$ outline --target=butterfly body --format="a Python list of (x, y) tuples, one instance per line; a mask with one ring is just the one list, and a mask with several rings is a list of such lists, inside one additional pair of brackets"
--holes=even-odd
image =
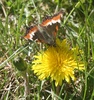
[(53, 16), (47, 16), (42, 22), (42, 23), (36, 26), (30, 27), (27, 31), (25, 36), (23, 37), (28, 40), (28, 39), (34, 41), (32, 40), (43, 42), (41, 43), (45, 43), (49, 45), (55, 45), (56, 43), (56, 36), (59, 26), (60, 26), (61, 18), (63, 15), (63, 11), (60, 11), (60, 12), (56, 14)]

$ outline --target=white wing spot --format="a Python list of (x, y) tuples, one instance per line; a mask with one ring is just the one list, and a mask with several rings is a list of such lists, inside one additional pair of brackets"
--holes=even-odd
[(30, 40), (33, 40), (33, 36), (34, 36), (36, 31), (35, 31), (33, 32), (32, 32), (28, 35), (30, 35)]

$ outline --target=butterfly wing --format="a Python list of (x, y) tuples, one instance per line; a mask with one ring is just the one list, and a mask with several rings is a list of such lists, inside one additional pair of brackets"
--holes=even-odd
[(26, 33), (24, 37), (26, 40), (31, 40), (32, 41), (37, 39), (37, 37), (35, 33), (39, 30), (38, 29), (36, 26), (32, 26), (26, 30)]
[[(59, 12), (53, 16), (47, 16), (40, 25), (42, 28), (43, 26), (43, 30), (45, 30), (47, 34), (50, 34), (48, 35), (52, 38), (51, 39), (55, 41), (56, 35), (58, 30), (60, 26), (61, 19), (63, 15), (63, 11), (61, 11)], [(53, 43), (53, 42), (52, 41), (52, 43)]]

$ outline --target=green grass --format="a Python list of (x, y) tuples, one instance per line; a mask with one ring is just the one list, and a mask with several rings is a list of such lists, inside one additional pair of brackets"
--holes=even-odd
[[(70, 0), (70, 3), (66, 0), (55, 0), (52, 2), (53, 0), (14, 0), (16, 1), (8, 0), (9, 1), (4, 0), (0, 0), (0, 100), (18, 100), (27, 96), (27, 100), (42, 100), (43, 97), (44, 99), (45, 100), (52, 100), (52, 96), (55, 95), (58, 99), (59, 100), (94, 100), (94, 1), (92, 0), (78, 0), (80, 1)], [(61, 9), (62, 8), (66, 9), (65, 13), (60, 30), (60, 34), (56, 35), (59, 37), (64, 37), (68, 39), (68, 40), (74, 48), (77, 44), (82, 51), (83, 49), (83, 55), (80, 56), (85, 64), (85, 70), (83, 73), (81, 72), (75, 76), (77, 76), (77, 80), (76, 82), (72, 82), (69, 84), (65, 82), (64, 81), (59, 92), (59, 96), (55, 91), (56, 91), (54, 84), (50, 84), (49, 80), (41, 81), (36, 77), (32, 70), (31, 71), (33, 56), (43, 47), (35, 43), (30, 43), (26, 41), (22, 38), (24, 35), (26, 30), (25, 27), (26, 25), (29, 26), (33, 24), (37, 24), (41, 22), (43, 17), (46, 15), (51, 15), (56, 11)], [(14, 59), (16, 59), (20, 57), (22, 62), (17, 65), (18, 69), (20, 68), (18, 67), (24, 68), (22, 67), (27, 66), (26, 70), (22, 71), (22, 69), (19, 70), (15, 67), (13, 63)], [(28, 77), (27, 78), (26, 73), (28, 73)], [(26, 83), (24, 87), (25, 80), (27, 82)], [(30, 52), (30, 56), (28, 56), (29, 54)], [(28, 88), (29, 85), (29, 90)]]

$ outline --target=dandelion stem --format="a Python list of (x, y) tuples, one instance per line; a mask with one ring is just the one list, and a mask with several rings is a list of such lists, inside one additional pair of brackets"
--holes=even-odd
[(29, 82), (28, 77), (26, 71), (23, 75), (24, 81), (24, 89), (25, 87), (24, 96), (27, 97), (28, 96), (30, 92), (29, 87)]

